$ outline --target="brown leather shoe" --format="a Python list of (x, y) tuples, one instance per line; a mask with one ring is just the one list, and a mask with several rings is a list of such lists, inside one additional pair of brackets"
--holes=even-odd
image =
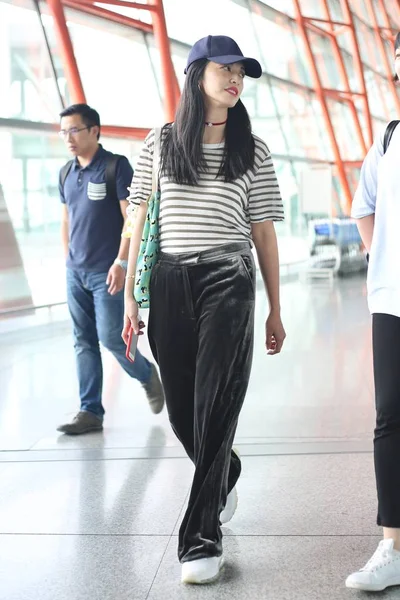
[(90, 432), (96, 431), (100, 431), (103, 429), (103, 425), (102, 420), (91, 412), (84, 411), (80, 411), (74, 418), (71, 422), (66, 424), (60, 425), (57, 429), (59, 432), (71, 435), (79, 435)]

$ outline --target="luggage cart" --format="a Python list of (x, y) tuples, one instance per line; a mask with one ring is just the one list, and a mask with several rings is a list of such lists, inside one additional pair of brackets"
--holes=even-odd
[(331, 280), (337, 275), (359, 272), (366, 268), (366, 260), (361, 239), (355, 222), (348, 217), (332, 219), (318, 219), (309, 221), (309, 229), (310, 259), (304, 274), (307, 278), (323, 278)]

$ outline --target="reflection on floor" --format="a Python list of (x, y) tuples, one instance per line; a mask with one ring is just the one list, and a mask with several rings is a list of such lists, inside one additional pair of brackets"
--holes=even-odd
[[(328, 284), (286, 283), (283, 287), (283, 314), (288, 336), (284, 352), (278, 357), (266, 357), (263, 342), (266, 301), (262, 290), (258, 290), (255, 359), (250, 387), (239, 425), (236, 442), (243, 456), (243, 474), (239, 483), (240, 504), (236, 516), (224, 531), (225, 567), (219, 583), (201, 588), (183, 587), (179, 582), (180, 568), (176, 558), (177, 530), (189, 491), (192, 469), (170, 428), (165, 412), (157, 417), (150, 413), (140, 386), (123, 373), (110, 355), (104, 354), (106, 422), (105, 433), (73, 438), (58, 435), (54, 427), (77, 410), (77, 389), (69, 322), (3, 334), (0, 350), (0, 600), (138, 600), (221, 599), (327, 600), (362, 597), (343, 588), (348, 571), (362, 566), (376, 546), (380, 533), (375, 524), (375, 495), (372, 458), (373, 394), (369, 324), (363, 279), (355, 278)], [(397, 598), (400, 590), (391, 590), (384, 598)]]

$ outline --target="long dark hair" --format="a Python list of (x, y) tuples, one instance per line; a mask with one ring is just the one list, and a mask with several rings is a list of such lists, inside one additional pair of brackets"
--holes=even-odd
[[(203, 59), (195, 62), (189, 67), (177, 112), (174, 124), (169, 124), (165, 126), (166, 131), (163, 140), (161, 151), (161, 172), (178, 184), (196, 185), (200, 174), (207, 172), (207, 165), (203, 151), (203, 139), (205, 119), (205, 107), (200, 85), (208, 59)], [(250, 169), (254, 168), (255, 144), (251, 129), (250, 119), (244, 104), (239, 100), (235, 107), (228, 109), (228, 118), (225, 130), (225, 148), (218, 176), (222, 176), (226, 182), (231, 182), (244, 174)]]

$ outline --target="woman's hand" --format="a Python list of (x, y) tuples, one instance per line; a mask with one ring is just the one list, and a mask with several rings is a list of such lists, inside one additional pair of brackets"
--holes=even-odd
[(274, 355), (280, 353), (285, 339), (286, 335), (281, 319), (280, 312), (274, 312), (272, 310), (266, 322), (266, 347), (269, 355)]
[(144, 333), (140, 330), (143, 329), (145, 325), (140, 319), (138, 311), (138, 307), (137, 303), (133, 297), (131, 298), (125, 298), (124, 325), (122, 332), (122, 337), (126, 345), (128, 342), (129, 334), (131, 327), (136, 335), (141, 335)]

